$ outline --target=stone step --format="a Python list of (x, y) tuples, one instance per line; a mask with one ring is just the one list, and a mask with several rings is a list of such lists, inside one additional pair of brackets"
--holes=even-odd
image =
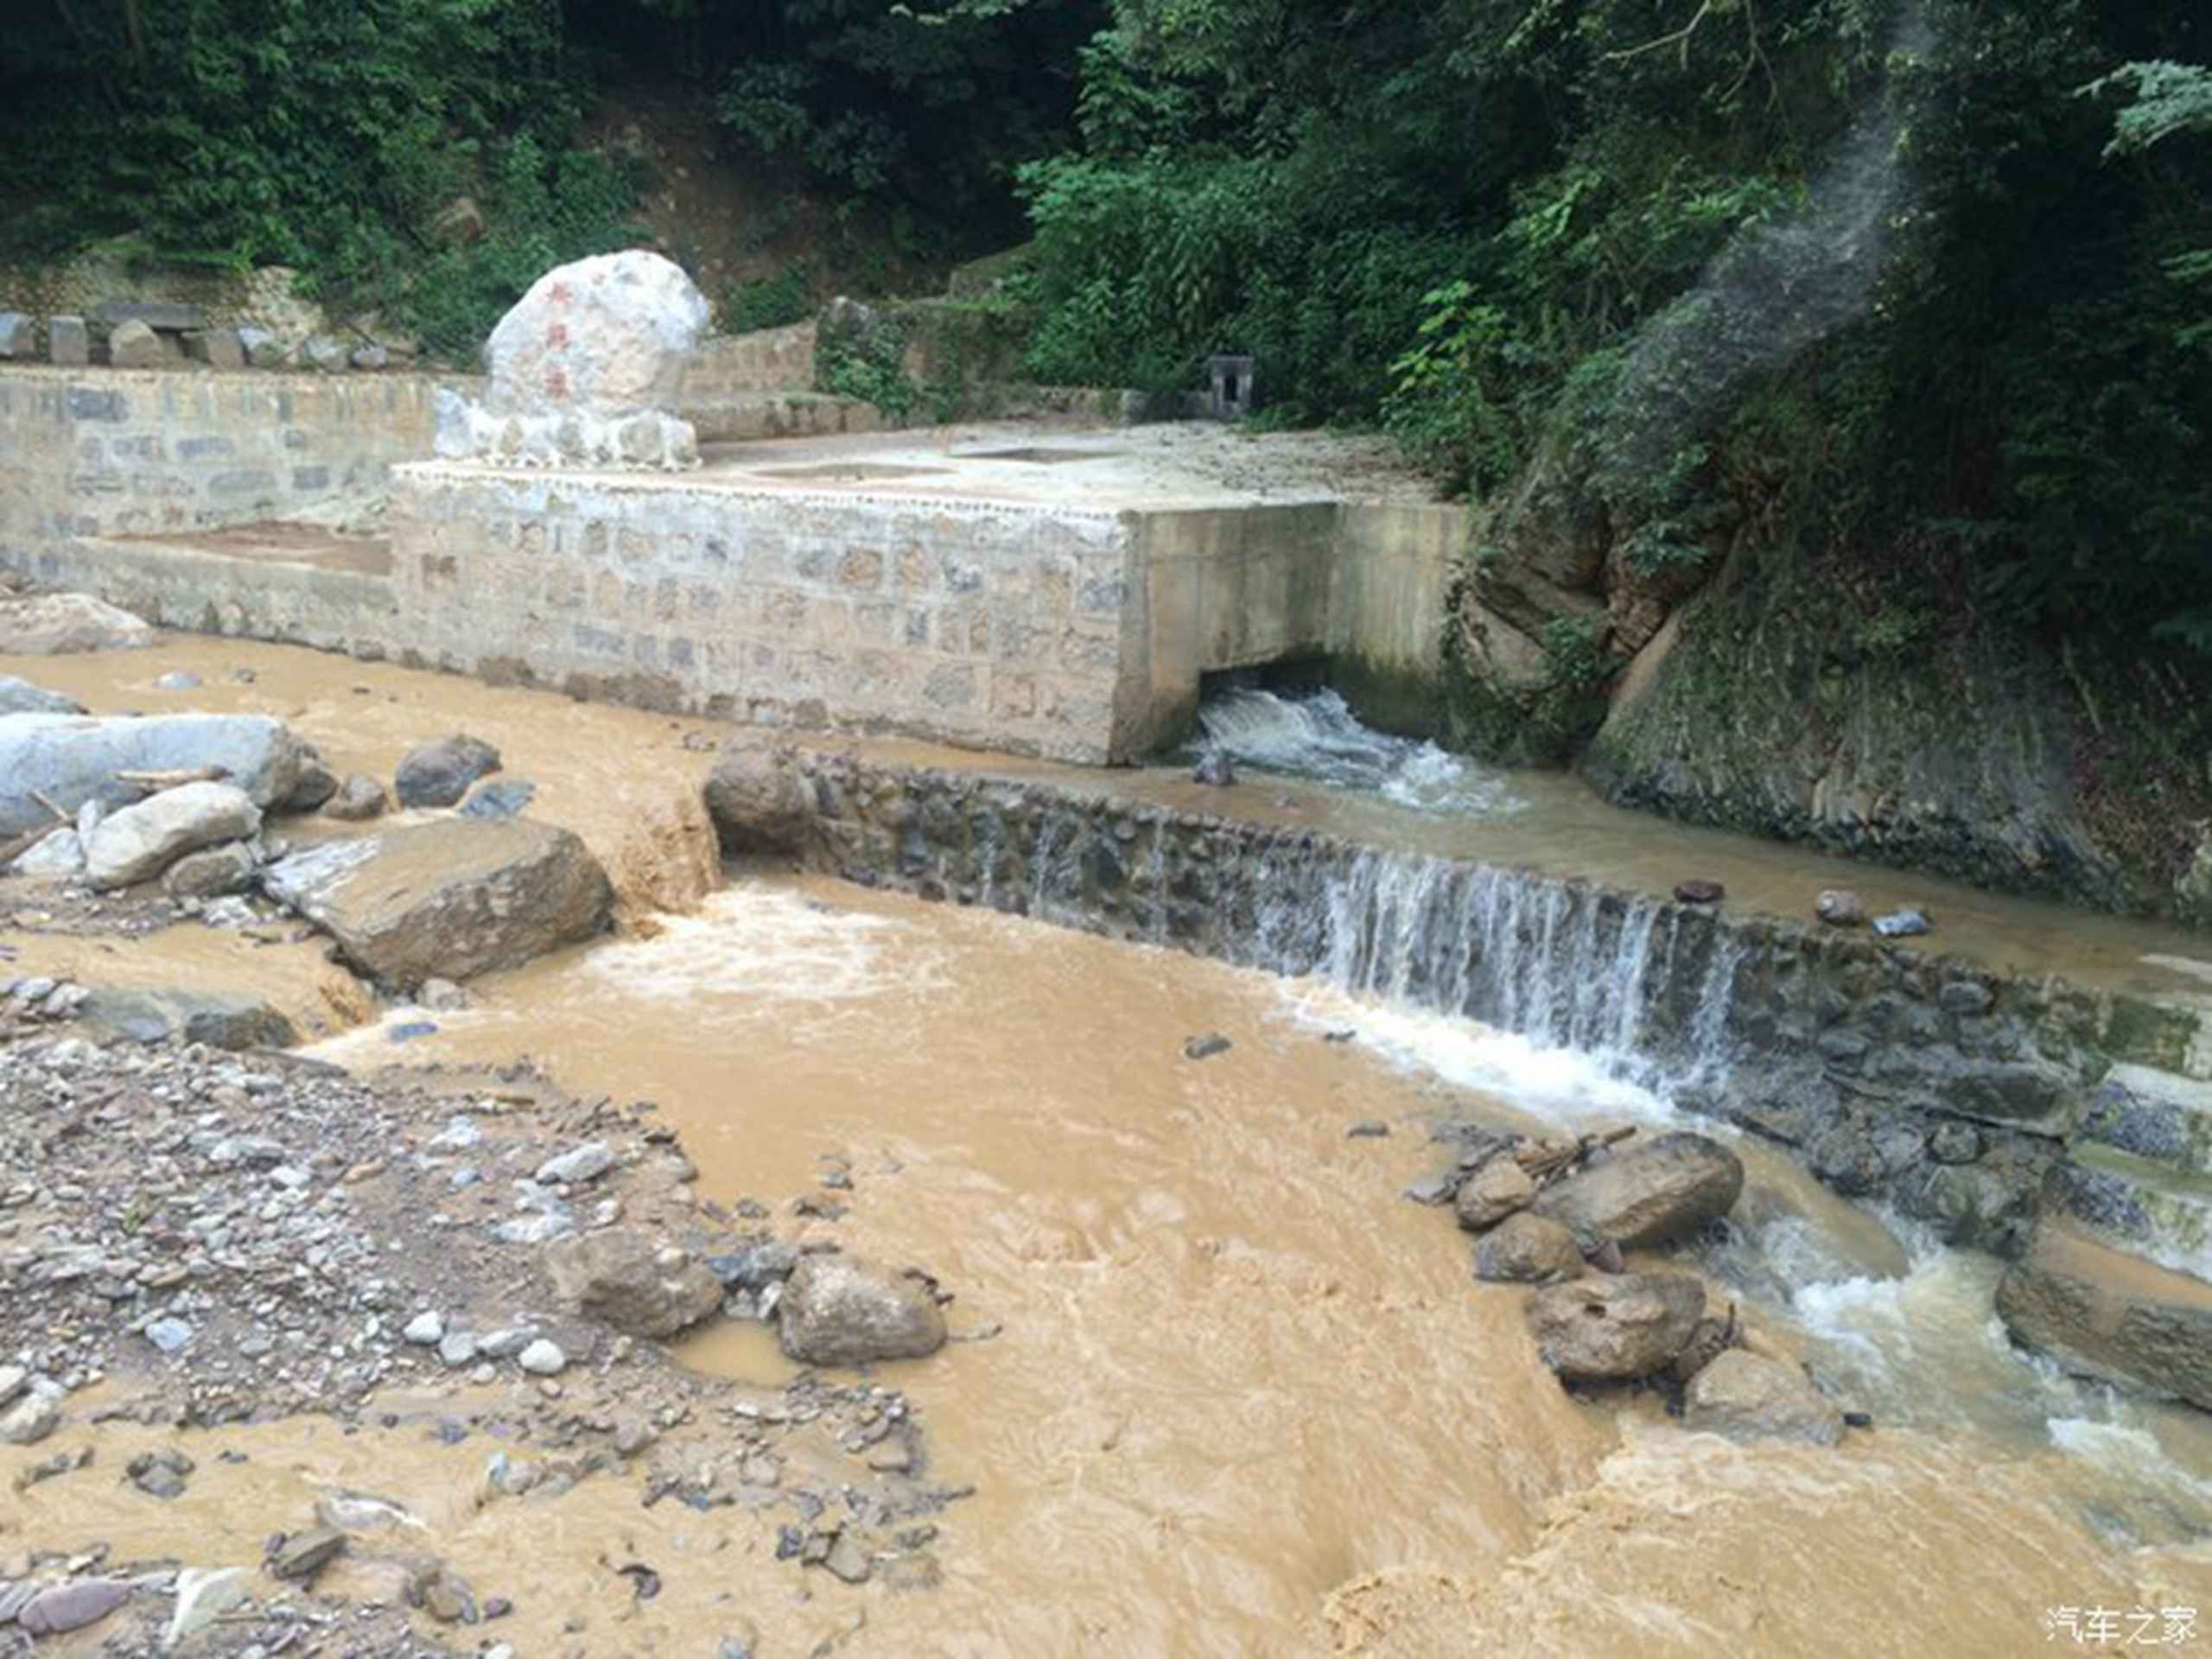
[(2100, 1142), (2081, 1141), (2050, 1171), (2044, 1193), (2045, 1214), (2063, 1216), (2076, 1229), (2089, 1236), (2171, 1270), (2212, 1282), (2212, 1177), (2139, 1156)]
[(2190, 1275), (2175, 1273), (2104, 1244), (2066, 1224), (2045, 1217), (2025, 1255), (2008, 1268), (1997, 1291), (1996, 1307), (2015, 1340), (2050, 1354), (2069, 1370), (2212, 1409), (2212, 1286)]
[(2113, 1066), (2092, 1094), (2080, 1135), (2084, 1138), (2150, 1160), (2194, 1172), (2212, 1174), (2212, 1083), (2143, 1065), (2123, 1063)]
[(738, 442), (769, 439), (866, 433), (882, 429), (887, 423), (875, 406), (857, 400), (813, 392), (759, 391), (695, 396), (688, 393), (678, 398), (677, 413), (693, 424), (700, 444)]

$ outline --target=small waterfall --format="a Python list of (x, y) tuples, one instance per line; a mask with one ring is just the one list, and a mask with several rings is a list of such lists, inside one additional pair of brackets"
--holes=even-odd
[(1340, 788), (1372, 792), (1397, 804), (1421, 810), (1487, 816), (1518, 810), (1522, 804), (1507, 788), (1503, 774), (1426, 742), (1389, 735), (1362, 725), (1339, 694), (1328, 689), (1298, 699), (1245, 687), (1210, 698), (1201, 709), (1199, 753), (1224, 754), (1243, 767), (1317, 780)]

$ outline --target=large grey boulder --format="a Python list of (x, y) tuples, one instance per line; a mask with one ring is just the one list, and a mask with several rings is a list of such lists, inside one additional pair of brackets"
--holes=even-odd
[(1474, 1269), (1477, 1278), (1491, 1282), (1554, 1283), (1574, 1278), (1583, 1271), (1583, 1257), (1573, 1233), (1561, 1223), (1523, 1211), (1510, 1216), (1482, 1236), (1476, 1248)]
[(170, 866), (162, 877), (162, 890), (174, 899), (209, 899), (246, 891), (252, 884), (258, 863), (252, 845), (245, 841), (236, 841), (188, 854)]
[(291, 1020), (263, 998), (223, 992), (180, 989), (117, 989), (95, 988), (80, 1009), (78, 1017), (86, 1024), (122, 1038), (149, 1044), (181, 1039), (227, 1051), (289, 1047), (299, 1039)]
[(283, 807), (297, 791), (313, 752), (281, 721), (266, 716), (193, 714), (152, 716), (86, 717), (38, 714), (0, 715), (0, 837), (21, 835), (49, 823), (51, 816), (32, 791), (42, 794), (65, 812), (74, 813), (89, 800), (108, 808), (126, 808), (143, 798), (143, 788), (119, 781), (118, 774), (222, 769), (225, 779), (264, 810)]
[(1689, 1430), (1715, 1433), (1734, 1440), (1784, 1440), (1831, 1446), (1841, 1440), (1846, 1426), (1841, 1408), (1815, 1389), (1799, 1369), (1738, 1348), (1721, 1352), (1695, 1373), (1684, 1393), (1683, 1425)]
[(1535, 1212), (1563, 1222), (1580, 1236), (1612, 1242), (1624, 1247), (1654, 1244), (1684, 1236), (1729, 1211), (1741, 1192), (1745, 1175), (1741, 1161), (1730, 1149), (1707, 1136), (1676, 1131), (1619, 1152), (1543, 1190), (1531, 1207)]
[(259, 831), (262, 812), (243, 790), (226, 783), (202, 782), (167, 790), (104, 817), (86, 841), (86, 878), (93, 887), (105, 890), (126, 887), (157, 877), (187, 854), (224, 842), (245, 841)]
[(347, 960), (367, 976), (396, 989), (411, 990), (430, 978), (462, 981), (494, 969), (517, 967), (561, 945), (592, 937), (607, 926), (613, 899), (607, 877), (582, 842), (570, 831), (522, 818), (490, 822), (455, 817), (403, 828), (356, 841), (328, 843), (294, 854), (262, 871), (264, 888), (332, 934)]
[(402, 807), (449, 807), (458, 803), (475, 779), (502, 768), (499, 751), (490, 744), (472, 736), (456, 734), (413, 749), (403, 758), (396, 774), (395, 789)]
[(817, 813), (813, 793), (798, 771), (795, 755), (789, 748), (752, 744), (729, 747), (718, 760), (705, 785), (705, 802), (724, 850), (734, 854), (797, 852), (804, 846)]
[(883, 1360), (925, 1357), (936, 1351), (946, 1339), (945, 1322), (928, 1281), (912, 1272), (894, 1273), (846, 1255), (802, 1256), (786, 1281), (778, 1306), (779, 1343), (787, 1357), (817, 1365), (854, 1366)]
[(673, 413), (683, 376), (711, 318), (708, 302), (683, 270), (658, 254), (634, 250), (571, 263), (546, 273), (502, 319), (486, 346), (491, 383), (480, 406), (449, 391), (440, 394), (435, 447), (439, 455), (528, 466), (569, 465), (674, 469), (697, 465), (696, 430)]
[(671, 1337), (716, 1311), (724, 1297), (721, 1281), (704, 1263), (639, 1228), (622, 1226), (555, 1240), (546, 1249), (545, 1262), (556, 1289), (582, 1313), (627, 1334), (658, 1338)]
[(91, 596), (78, 593), (0, 600), (0, 655), (41, 656), (143, 647), (154, 642), (155, 630), (140, 618)]
[(1545, 1363), (1568, 1381), (1630, 1382), (1665, 1370), (1688, 1344), (1704, 1313), (1705, 1293), (1700, 1281), (1682, 1274), (1649, 1274), (1591, 1277), (1537, 1291), (1528, 1304), (1527, 1319)]
[(48, 713), (84, 715), (87, 710), (74, 700), (16, 677), (0, 674), (0, 715), (20, 713)]

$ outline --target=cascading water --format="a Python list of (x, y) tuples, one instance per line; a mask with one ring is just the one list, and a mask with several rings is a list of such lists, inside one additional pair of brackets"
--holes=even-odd
[(1392, 736), (1361, 725), (1340, 695), (1328, 689), (1296, 699), (1259, 689), (1238, 688), (1211, 698), (1200, 709), (1200, 753), (1221, 754), (1253, 770), (1305, 778), (1337, 786), (1372, 791), (1398, 804), (1424, 810), (1486, 815), (1516, 810), (1521, 805), (1506, 787), (1502, 774), (1427, 742)]

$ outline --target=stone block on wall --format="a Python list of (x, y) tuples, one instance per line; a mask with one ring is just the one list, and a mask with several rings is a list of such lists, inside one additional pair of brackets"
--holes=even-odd
[(49, 320), (49, 359), (54, 365), (63, 366), (83, 366), (90, 363), (90, 333), (83, 318), (76, 316), (57, 315)]

